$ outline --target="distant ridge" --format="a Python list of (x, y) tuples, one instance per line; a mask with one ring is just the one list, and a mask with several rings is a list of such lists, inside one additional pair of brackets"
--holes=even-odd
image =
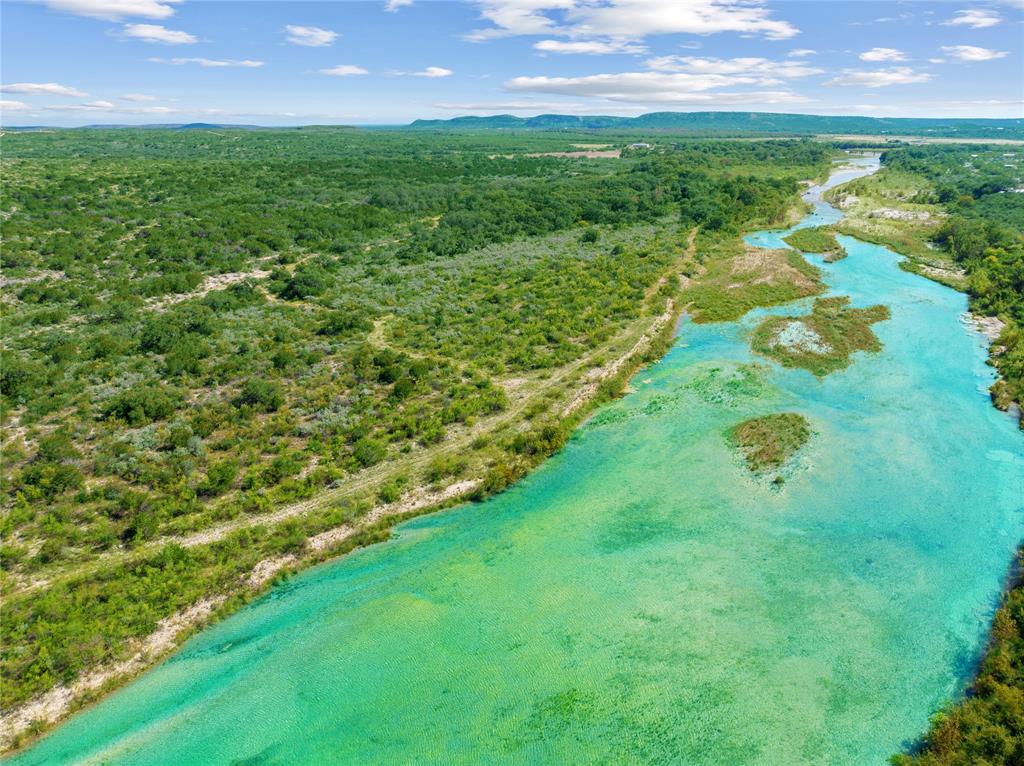
[(29, 126), (1, 125), (1, 131), (110, 130), (130, 129), (190, 131), (195, 130), (373, 130), (470, 131), (508, 130), (585, 131), (617, 130), (624, 131), (661, 131), (699, 136), (800, 136), (829, 135), (894, 136), (962, 139), (971, 138), (1024, 140), (1024, 119), (926, 118), (881, 118), (862, 116), (835, 116), (754, 112), (655, 112), (634, 117), (550, 114), (522, 117), (507, 114), (488, 116), (462, 116), (450, 119), (419, 119), (407, 125), (315, 125), (269, 126), (217, 123), (93, 124), (71, 127), (36, 125)]
[(120, 129), (169, 130), (219, 129), (244, 130), (260, 130), (269, 129), (259, 125), (237, 124), (188, 123), (185, 124), (177, 123), (156, 124), (90, 124), (73, 127), (65, 127), (38, 125), (34, 126), (3, 126), (3, 130), (28, 132), (35, 131), (68, 130), (97, 130)]
[(503, 129), (541, 130), (646, 129), (684, 131), (697, 133), (786, 134), (809, 135), (819, 134), (894, 135), (910, 135), (949, 137), (1024, 138), (1024, 119), (886, 118), (859, 116), (832, 116), (751, 112), (656, 112), (633, 117), (545, 114), (529, 117), (517, 117), (513, 115), (467, 116), (444, 120), (416, 120), (409, 125), (410, 129), (435, 130), (480, 130)]

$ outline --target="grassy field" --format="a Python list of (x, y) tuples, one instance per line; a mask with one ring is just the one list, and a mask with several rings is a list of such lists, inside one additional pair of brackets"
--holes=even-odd
[(825, 288), (818, 269), (806, 261), (797, 253), (787, 250), (767, 250), (751, 247), (734, 238), (700, 238), (698, 242), (698, 251), (703, 258), (696, 269), (690, 271), (681, 297), (696, 322), (733, 321), (754, 307), (776, 305), (823, 292)]

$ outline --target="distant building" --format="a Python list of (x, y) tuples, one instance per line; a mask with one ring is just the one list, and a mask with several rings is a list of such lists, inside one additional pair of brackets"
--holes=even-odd
[(647, 149), (651, 148), (651, 144), (640, 142), (628, 145), (630, 149)]

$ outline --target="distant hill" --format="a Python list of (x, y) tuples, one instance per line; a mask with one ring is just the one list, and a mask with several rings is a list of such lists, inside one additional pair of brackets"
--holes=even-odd
[(636, 117), (586, 116), (547, 114), (524, 118), (511, 115), (468, 116), (445, 120), (417, 120), (410, 124), (411, 129), (438, 130), (488, 130), (497, 129), (550, 130), (635, 129), (677, 131), (695, 133), (772, 134), (814, 135), (825, 134), (926, 136), (931, 137), (1024, 138), (1024, 119), (879, 118), (862, 116), (830, 116), (749, 112), (655, 112)]

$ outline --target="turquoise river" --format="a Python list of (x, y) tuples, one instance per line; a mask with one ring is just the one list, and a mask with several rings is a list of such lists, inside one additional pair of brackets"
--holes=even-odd
[[(893, 251), (843, 237), (849, 258), (821, 266), (831, 294), (849, 296), (855, 306), (886, 304), (893, 318), (874, 326), (884, 348), (821, 380), (758, 358), (747, 345), (751, 329), (768, 313), (806, 313), (809, 301), (753, 312), (737, 322), (708, 325), (681, 322), (676, 345), (662, 360), (635, 376), (630, 394), (598, 411), (558, 456), (501, 496), (403, 524), (392, 540), (297, 575), (231, 617), (199, 634), (162, 665), (67, 723), (9, 763), (19, 766), (42, 764), (466, 764), (880, 765), (926, 730), (929, 714), (961, 691), (976, 662), (1015, 547), (1024, 535), (1024, 440), (1013, 419), (989, 405), (985, 341), (964, 324), (965, 296), (901, 269)], [(813, 425), (813, 437), (784, 470), (782, 486), (750, 474), (723, 434), (745, 418), (784, 410), (803, 413)], [(815, 210), (800, 225), (837, 221), (840, 214), (809, 191)], [(833, 174), (832, 184), (875, 170), (877, 158), (858, 158), (859, 170)], [(781, 232), (758, 232), (748, 242), (782, 248)]]

